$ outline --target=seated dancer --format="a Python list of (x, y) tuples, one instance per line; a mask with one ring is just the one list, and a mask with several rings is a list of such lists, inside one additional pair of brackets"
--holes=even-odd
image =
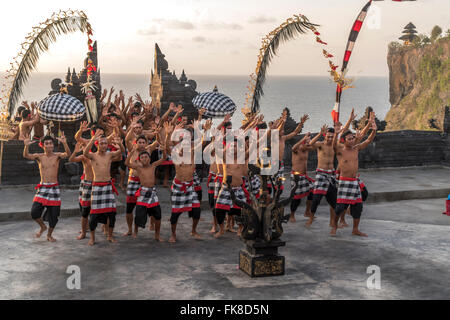
[(63, 144), (65, 153), (54, 153), (55, 144), (54, 139), (50, 136), (46, 136), (42, 138), (40, 145), (44, 150), (44, 153), (33, 154), (29, 154), (29, 147), (32, 143), (29, 137), (25, 137), (24, 145), (23, 157), (30, 160), (37, 160), (39, 167), (41, 180), (37, 187), (37, 191), (33, 200), (33, 204), (31, 210), (31, 217), (40, 225), (40, 230), (36, 233), (36, 237), (40, 237), (47, 228), (41, 217), (45, 208), (44, 221), (48, 221), (49, 225), (47, 236), (47, 241), (52, 242), (56, 241), (52, 234), (57, 223), (60, 212), (61, 201), (58, 180), (59, 161), (69, 157), (71, 153), (65, 137), (63, 132), (60, 138), (56, 139)]
[(350, 205), (350, 211), (353, 218), (353, 227), (352, 234), (366, 237), (367, 235), (358, 230), (361, 215), (363, 207), (360, 186), (357, 178), (359, 165), (358, 158), (359, 151), (367, 147), (375, 138), (377, 127), (375, 121), (371, 120), (371, 126), (372, 132), (366, 140), (360, 144), (356, 144), (355, 134), (350, 131), (343, 132), (341, 136), (344, 141), (344, 144), (338, 144), (338, 134), (342, 132), (340, 124), (335, 124), (335, 132), (333, 142), (333, 146), (339, 162), (340, 172), (338, 186), (336, 213), (335, 223), (332, 228), (331, 233), (332, 237), (336, 235), (337, 226), (340, 215), (344, 213)]
[[(301, 140), (292, 147), (292, 164), (291, 181), (292, 191), (295, 187), (295, 180), (298, 179), (298, 187), (295, 191), (293, 198), (291, 202), (291, 215), (290, 219), (294, 221), (293, 217), (297, 209), (300, 205), (303, 198), (307, 197), (307, 202), (312, 201), (312, 192), (313, 188), (314, 180), (310, 178), (307, 174), (307, 166), (309, 151), (312, 149), (309, 144), (311, 139), (310, 138), (310, 133), (308, 132)], [(309, 216), (309, 207), (308, 205), (305, 212), (305, 216)], [(306, 224), (307, 228), (310, 225)]]
[(83, 166), (83, 174), (81, 178), (80, 185), (80, 191), (79, 202), (81, 210), (81, 232), (77, 239), (80, 240), (85, 238), (88, 227), (88, 218), (90, 213), (91, 205), (91, 198), (92, 188), (93, 174), (91, 161), (82, 154), (80, 155), (76, 155), (80, 152), (83, 152), (83, 144), (80, 142), (76, 142), (75, 149), (69, 159), (69, 162), (81, 162)]
[[(117, 150), (112, 152), (108, 152), (108, 143), (106, 137), (103, 135), (101, 130), (97, 130), (95, 134), (84, 149), (83, 156), (91, 161), (94, 177), (92, 185), (91, 206), (89, 223), (90, 231), (90, 240), (88, 244), (92, 246), (95, 244), (95, 231), (98, 223), (106, 224), (109, 219), (109, 230), (107, 240), (112, 243), (118, 242), (113, 238), (113, 230), (115, 225), (116, 215), (116, 201), (113, 193), (119, 194), (112, 183), (110, 170), (112, 162), (121, 157), (124, 151), (124, 147), (119, 137), (113, 140), (113, 145)], [(90, 151), (95, 141), (98, 141), (97, 153), (90, 152)]]
[[(235, 195), (238, 200), (245, 202), (249, 201), (250, 196), (244, 185), (243, 177), (248, 177), (248, 162), (241, 164), (238, 163), (238, 152), (245, 153), (244, 148), (238, 148), (237, 141), (235, 141), (225, 147), (225, 152), (229, 154), (228, 158), (232, 156), (234, 161), (231, 163), (226, 163), (222, 164), (224, 177), (231, 178), (230, 184), (227, 183), (230, 181), (224, 181), (216, 202), (215, 211), (218, 224), (220, 229), (214, 236), (216, 238), (223, 236), (225, 232), (224, 224), (225, 216), (241, 216), (241, 207), (240, 207), (233, 203), (229, 187), (230, 185)], [(241, 234), (243, 226), (239, 225), (238, 237)], [(224, 156), (225, 160), (227, 157), (225, 154)]]
[[(202, 141), (198, 142), (197, 141), (191, 142), (189, 139), (185, 138), (177, 145), (181, 146), (180, 151), (168, 150), (172, 153), (177, 151), (181, 161), (174, 161), (176, 173), (172, 184), (171, 191), (172, 214), (170, 220), (172, 233), (169, 242), (174, 243), (176, 242), (176, 230), (179, 217), (183, 212), (189, 212), (189, 217), (193, 219), (192, 226), (191, 236), (197, 239), (201, 239), (201, 237), (196, 230), (201, 214), (200, 203), (198, 199), (197, 194), (194, 190), (193, 181), (195, 166), (194, 158), (195, 150), (202, 147)], [(183, 159), (184, 149), (190, 149), (190, 157), (186, 160), (187, 164)], [(174, 133), (184, 125), (180, 124), (175, 127)], [(198, 126), (198, 122), (196, 121), (193, 126)]]
[[(126, 160), (126, 165), (136, 173), (140, 180), (140, 188), (136, 191), (137, 201), (135, 220), (135, 226), (133, 235), (133, 239), (137, 237), (139, 227), (145, 228), (147, 221), (147, 216), (153, 217), (155, 221), (155, 239), (160, 242), (165, 241), (160, 237), (161, 217), (161, 210), (155, 186), (155, 168), (163, 162), (166, 158), (166, 150), (164, 147), (163, 158), (150, 164), (150, 154), (146, 149), (139, 151), (139, 147), (135, 145)], [(167, 145), (167, 136), (165, 145)], [(139, 153), (138, 157), (135, 156)]]
[[(334, 223), (337, 192), (336, 179), (334, 167), (334, 160), (335, 154), (332, 143), (333, 143), (334, 129), (324, 125), (318, 135), (312, 139), (310, 145), (313, 150), (317, 150), (318, 163), (317, 165), (316, 174), (312, 199), (311, 214), (308, 222), (310, 226), (313, 223), (314, 217), (323, 196), (325, 196), (330, 208), (330, 227), (332, 227)], [(318, 140), (322, 135), (326, 138), (324, 140), (319, 142)]]

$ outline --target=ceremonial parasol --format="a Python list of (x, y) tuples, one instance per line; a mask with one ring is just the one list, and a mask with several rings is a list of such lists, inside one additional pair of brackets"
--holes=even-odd
[(41, 101), (38, 105), (38, 111), (40, 118), (50, 121), (71, 122), (79, 120), (85, 115), (86, 109), (84, 105), (77, 99), (67, 94), (58, 93), (53, 95), (49, 96)]
[(223, 117), (228, 114), (232, 114), (236, 110), (236, 106), (232, 99), (225, 95), (217, 91), (213, 91), (197, 95), (192, 101), (194, 105), (197, 109), (206, 109), (206, 112), (204, 114), (205, 117), (218, 118)]

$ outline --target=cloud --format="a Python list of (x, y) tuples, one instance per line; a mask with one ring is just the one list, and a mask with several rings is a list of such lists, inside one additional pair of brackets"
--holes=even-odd
[(206, 38), (201, 36), (195, 36), (197, 37), (193, 37), (192, 40), (195, 42), (206, 42)]
[(264, 15), (258, 15), (260, 16), (256, 16), (249, 19), (248, 22), (251, 23), (255, 24), (268, 23), (276, 22), (276, 21), (275, 17), (268, 17)]
[(243, 28), (240, 24), (236, 23), (216, 22), (218, 21), (214, 22), (206, 22), (202, 24), (202, 28), (212, 30), (222, 29), (235, 30), (242, 30)]
[(155, 35), (163, 33), (162, 29), (158, 26), (153, 25), (146, 29), (142, 30), (142, 29), (137, 31), (137, 34), (140, 35), (144, 36)]

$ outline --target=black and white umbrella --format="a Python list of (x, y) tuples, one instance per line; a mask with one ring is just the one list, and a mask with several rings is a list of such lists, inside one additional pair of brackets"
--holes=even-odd
[(218, 118), (223, 117), (228, 114), (232, 114), (236, 110), (236, 106), (234, 102), (227, 96), (223, 94), (215, 91), (197, 95), (192, 101), (194, 105), (197, 109), (206, 108), (205, 117)]
[(41, 101), (38, 105), (38, 111), (40, 118), (50, 121), (71, 122), (79, 120), (82, 118), (86, 111), (85, 107), (79, 100), (72, 96), (65, 94), (58, 93), (47, 97)]

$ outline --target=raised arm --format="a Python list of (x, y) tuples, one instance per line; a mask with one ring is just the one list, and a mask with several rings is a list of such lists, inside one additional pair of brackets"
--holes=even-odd
[[(301, 119), (300, 123), (297, 126), (294, 131), (289, 134), (284, 136), (285, 139), (288, 140), (289, 140), (293, 138), (301, 132), (303, 128), (304, 124), (309, 118), (309, 116), (308, 115), (304, 115)], [(283, 123), (283, 127), (285, 123), (285, 121), (284, 120)]]
[(321, 128), (320, 132), (311, 140), (309, 144), (312, 149), (316, 149), (320, 147), (319, 143), (318, 145), (317, 143), (321, 136), (323, 136), (326, 132), (328, 127), (326, 126), (328, 125), (323, 125)]
[(125, 165), (130, 168), (134, 170), (137, 170), (139, 166), (135, 160), (133, 164), (131, 161), (134, 157), (135, 159), (135, 155), (137, 151), (136, 146), (134, 146), (132, 150), (129, 154), (125, 161)]
[(94, 136), (93, 135), (86, 147), (84, 148), (83, 152), (83, 156), (87, 158), (92, 160), (93, 158), (90, 152), (94, 144), (95, 140), (98, 140), (96, 139), (100, 138), (101, 134), (99, 130), (97, 130)]
[(363, 142), (357, 145), (358, 150), (361, 150), (367, 147), (374, 139), (376, 135), (377, 128), (375, 120), (372, 120), (371, 125), (372, 132), (371, 133), (367, 139)]
[(339, 146), (338, 143), (338, 137), (341, 132), (342, 132), (341, 125), (339, 122), (337, 123), (335, 123), (334, 128), (335, 132), (333, 137), (333, 141), (332, 145), (335, 152), (336, 152)]
[(29, 160), (36, 160), (39, 158), (39, 154), (29, 154), (29, 146), (35, 141), (31, 141), (29, 137), (27, 137), (24, 141), (24, 146), (23, 157)]
[(82, 154), (77, 156), (77, 155), (82, 149), (81, 143), (77, 142), (75, 146), (75, 148), (73, 152), (70, 156), (68, 160), (70, 162), (82, 162), (84, 157)]
[(59, 153), (58, 155), (60, 159), (65, 159), (71, 156), (71, 151), (69, 147), (68, 146), (66, 138), (63, 131), (62, 133), (61, 131), (61, 137), (57, 138), (56, 139), (63, 144), (63, 145), (65, 152), (63, 153)]
[(293, 152), (298, 150), (303, 146), (306, 144), (306, 139), (310, 137), (310, 133), (308, 132), (303, 138), (292, 147), (292, 150)]
[(87, 121), (83, 121), (80, 123), (80, 127), (78, 131), (76, 132), (74, 137), (77, 142), (81, 142), (85, 144), (87, 144), (89, 140), (87, 139), (82, 138), (82, 133), (89, 130)]
[(342, 132), (347, 132), (345, 131), (349, 130), (351, 123), (356, 119), (357, 115), (355, 115), (354, 110), (353, 108), (350, 115), (350, 116), (347, 122), (342, 129)]

